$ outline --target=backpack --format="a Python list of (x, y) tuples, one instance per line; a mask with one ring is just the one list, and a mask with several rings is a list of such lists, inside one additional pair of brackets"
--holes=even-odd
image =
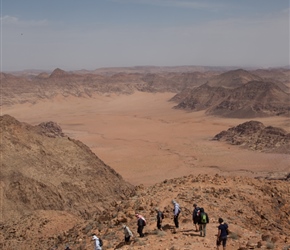
[(103, 246), (103, 242), (101, 238), (99, 238), (99, 246), (102, 247)]
[(226, 227), (226, 234), (229, 235), (229, 231), (227, 223), (226, 225), (225, 223)]
[(194, 210), (194, 217), (198, 217), (200, 214), (200, 208), (198, 207), (197, 206)]
[(164, 219), (164, 215), (160, 210), (158, 213), (158, 217), (161, 219)]
[(201, 216), (201, 222), (202, 224), (206, 224), (207, 222), (207, 218), (206, 213), (202, 213)]

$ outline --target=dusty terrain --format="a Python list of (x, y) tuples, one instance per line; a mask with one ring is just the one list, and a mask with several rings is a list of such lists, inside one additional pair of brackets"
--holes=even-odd
[[(289, 210), (290, 190), (290, 159), (288, 139), (282, 151), (270, 152), (277, 135), (288, 138), (290, 130), (290, 117), (286, 116), (255, 117), (255, 122), (261, 122), (260, 128), (270, 128), (275, 135), (269, 137), (267, 131), (258, 132), (253, 139), (253, 132), (244, 130), (250, 118), (227, 118), (209, 115), (205, 110), (190, 112), (173, 108), (176, 104), (170, 100), (181, 90), (195, 88), (210, 78), (220, 81), (218, 72), (168, 74), (151, 71), (148, 67), (143, 73), (134, 71), (127, 75), (122, 68), (117, 74), (106, 69), (100, 76), (83, 71), (82, 76), (57, 69), (50, 75), (46, 73), (24, 78), (5, 74), (1, 76), (4, 96), (1, 105), (1, 115), (10, 114), (22, 123), (11, 120), (12, 128), (7, 134), (1, 121), (1, 192), (0, 249), (64, 249), (67, 244), (74, 250), (92, 250), (91, 234), (95, 233), (104, 239), (104, 249), (128, 249), (179, 250), (192, 249), (209, 250), (215, 248), (215, 235), (217, 231), (217, 219), (221, 216), (229, 223), (231, 232), (227, 250), (263, 249), (290, 250), (290, 214)], [(192, 205), (195, 201), (206, 209), (210, 218), (207, 237), (201, 238), (193, 229), (191, 218)], [(289, 70), (260, 71), (255, 71), (260, 76), (289, 87)], [(180, 231), (174, 233), (171, 199), (176, 199), (182, 207)], [(145, 238), (139, 238), (136, 233), (135, 211), (145, 215), (148, 222)], [(165, 212), (164, 232), (156, 231), (155, 210), (156, 206)], [(129, 225), (135, 236), (129, 246), (123, 245), (122, 223)], [(235, 76), (222, 82), (227, 85), (233, 83), (244, 84), (246, 71), (236, 71), (243, 76), (234, 82)], [(228, 131), (220, 141), (212, 139), (222, 131)], [(125, 196), (115, 189), (132, 190)], [(240, 127), (245, 133), (240, 136)], [(122, 179), (134, 185), (126, 184)]]
[[(249, 119), (228, 119), (210, 116), (206, 116), (203, 111), (199, 112), (189, 112), (172, 109), (172, 103), (167, 101), (174, 95), (170, 93), (142, 93), (138, 92), (132, 95), (122, 95), (96, 96), (92, 98), (81, 98), (69, 97), (39, 102), (35, 104), (23, 104), (2, 108), (2, 114), (9, 114), (22, 121), (35, 125), (45, 121), (53, 121), (59, 124), (66, 134), (83, 142), (91, 148), (100, 158), (124, 177), (124, 179), (135, 185), (141, 184), (148, 185), (154, 184), (168, 178), (172, 178), (190, 174), (207, 173), (216, 173), (247, 175), (255, 176), (267, 174), (271, 172), (290, 172), (289, 155), (259, 153), (211, 140), (215, 135), (222, 131), (247, 121)], [(290, 133), (290, 121), (288, 117), (271, 117), (254, 119), (262, 122), (266, 126), (273, 126), (283, 128)]]

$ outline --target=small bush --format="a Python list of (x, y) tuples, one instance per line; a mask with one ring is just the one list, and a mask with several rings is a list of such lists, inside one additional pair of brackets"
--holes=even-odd
[(267, 242), (266, 245), (266, 249), (274, 249), (274, 243), (270, 242)]
[(239, 235), (238, 234), (234, 232), (230, 232), (230, 235), (229, 233), (228, 238), (230, 238), (234, 240), (238, 240), (239, 239)]
[(166, 235), (166, 232), (158, 230), (157, 231), (157, 235), (158, 237), (162, 237)]

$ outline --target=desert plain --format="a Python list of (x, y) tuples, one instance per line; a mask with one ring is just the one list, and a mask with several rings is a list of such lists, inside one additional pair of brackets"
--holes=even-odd
[(241, 148), (238, 146), (212, 140), (215, 135), (224, 130), (250, 120), (260, 121), (266, 126), (273, 126), (282, 128), (290, 133), (290, 118), (283, 116), (275, 116), (251, 119), (242, 119), (228, 118), (206, 115), (204, 111), (192, 112), (172, 108), (175, 104), (169, 101), (175, 94), (171, 93), (156, 93), (136, 92), (130, 95), (124, 94), (94, 94), (92, 98), (67, 97), (59, 96), (45, 100), (41, 100), (34, 104), (26, 103), (2, 107), (1, 113), (11, 115), (20, 121), (35, 125), (45, 121), (52, 121), (60, 125), (65, 134), (84, 143), (102, 160), (122, 175), (125, 180), (132, 184), (149, 186), (168, 179), (194, 174), (210, 174), (257, 176), (279, 175), (290, 171), (290, 154), (264, 153)]

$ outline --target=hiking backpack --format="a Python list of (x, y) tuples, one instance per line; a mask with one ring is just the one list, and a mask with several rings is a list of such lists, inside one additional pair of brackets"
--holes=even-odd
[(225, 222), (226, 228), (226, 234), (229, 235), (229, 229), (227, 224)]
[(101, 238), (99, 238), (99, 246), (102, 247), (103, 246), (103, 242)]
[(206, 224), (207, 222), (207, 218), (206, 213), (202, 213), (201, 216), (201, 222), (202, 224)]

